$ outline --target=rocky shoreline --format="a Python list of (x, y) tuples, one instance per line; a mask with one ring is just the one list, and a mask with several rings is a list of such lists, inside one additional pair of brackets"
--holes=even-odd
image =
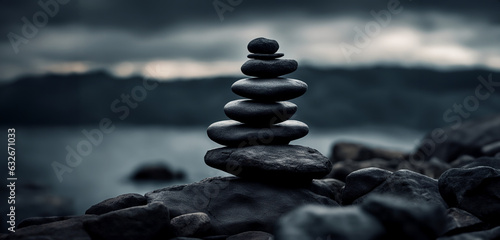
[[(357, 163), (360, 169), (350, 172), (343, 181), (332, 178), (318, 179), (298, 187), (289, 187), (284, 183), (271, 184), (237, 177), (217, 177), (190, 184), (164, 188), (143, 195), (127, 194), (101, 202), (88, 209), (85, 215), (27, 219), (19, 224), (16, 233), (2, 235), (0, 239), (214, 239), (268, 239), (272, 236), (276, 239), (437, 239), (444, 240), (477, 239), (498, 239), (500, 234), (500, 158), (496, 157), (498, 152), (489, 156), (470, 156), (447, 149), (450, 155), (460, 156), (449, 164), (433, 155), (418, 166), (422, 169), (431, 165), (425, 172), (435, 174), (430, 159), (450, 167), (437, 177), (430, 177), (412, 170), (398, 169), (402, 166), (414, 166), (405, 157), (410, 153), (400, 153), (353, 144), (338, 143), (333, 147), (334, 151), (330, 157), (334, 167), (346, 162)], [(470, 141), (469, 136), (462, 132), (475, 126), (474, 137), (476, 141), (492, 143), (500, 141), (500, 135), (496, 133), (500, 127), (500, 115), (467, 123), (467, 129), (446, 129), (448, 136), (461, 135), (456, 144)], [(442, 152), (446, 144), (436, 147), (436, 152)], [(463, 152), (464, 148), (458, 148), (454, 151)], [(400, 164), (390, 164), (396, 161)]]
[[(278, 42), (267, 39), (256, 39), (249, 43), (250, 60), (241, 67), (243, 72), (256, 78), (240, 80), (233, 91), (252, 100), (236, 100), (225, 106), (226, 115), (232, 119), (215, 123), (208, 128), (208, 136), (214, 141), (227, 146), (208, 151), (204, 161), (210, 166), (227, 172), (235, 176), (207, 178), (199, 182), (163, 188), (144, 194), (124, 194), (93, 205), (81, 216), (68, 216), (26, 219), (19, 224), (15, 233), (1, 235), (0, 239), (86, 240), (133, 239), (155, 240), (166, 239), (289, 240), (343, 239), (348, 240), (381, 239), (450, 240), (483, 239), (500, 239), (500, 116), (465, 122), (459, 126), (434, 130), (424, 138), (414, 153), (407, 153), (368, 147), (353, 143), (336, 143), (329, 159), (313, 148), (287, 144), (307, 134), (308, 128), (306, 124), (289, 119), (298, 108), (294, 104), (282, 101), (301, 96), (308, 86), (299, 80), (279, 78), (282, 74), (293, 72), (297, 66), (295, 60), (278, 60), (284, 55), (277, 52)], [(270, 128), (275, 139), (262, 139), (260, 132)], [(260, 85), (272, 90), (264, 93), (258, 89)], [(260, 142), (248, 141), (256, 137)], [(277, 115), (281, 110), (289, 113)], [(281, 93), (282, 88), (290, 89)]]

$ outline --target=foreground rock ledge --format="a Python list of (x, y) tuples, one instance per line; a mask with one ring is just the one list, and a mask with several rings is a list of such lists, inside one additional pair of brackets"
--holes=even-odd
[(203, 212), (211, 218), (211, 227), (208, 231), (207, 235), (232, 235), (248, 231), (256, 231), (273, 232), (275, 224), (282, 215), (300, 206), (307, 204), (312, 204), (328, 206), (340, 206), (330, 198), (334, 193), (332, 188), (321, 180), (315, 180), (300, 187), (294, 187), (283, 185), (271, 185), (235, 177), (216, 177), (202, 180), (201, 182), (179, 186), (169, 187), (145, 194), (148, 202), (161, 202), (168, 206), (171, 218), (188, 213)]

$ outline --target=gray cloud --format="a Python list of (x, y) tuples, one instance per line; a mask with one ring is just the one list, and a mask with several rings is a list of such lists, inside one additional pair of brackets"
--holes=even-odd
[[(225, 20), (221, 23), (211, 1), (192, 0), (188, 1), (168, 1), (71, 0), (65, 5), (61, 5), (59, 11), (37, 35), (26, 44), (21, 44), (19, 53), (15, 54), (7, 37), (0, 38), (1, 78), (5, 79), (29, 73), (42, 73), (55, 70), (82, 71), (95, 68), (114, 69), (118, 66), (135, 66), (136, 71), (152, 61), (177, 61), (184, 64), (174, 66), (178, 68), (194, 68), (214, 75), (218, 72), (205, 69), (202, 65), (228, 73), (221, 64), (244, 61), (246, 53), (245, 44), (254, 37), (263, 36), (278, 39), (282, 46), (281, 50), (291, 57), (313, 65), (338, 66), (352, 66), (371, 65), (380, 63), (389, 64), (440, 66), (482, 66), (500, 68), (498, 42), (500, 35), (499, 1), (476, 2), (464, 1), (457, 2), (447, 1), (400, 1), (405, 10), (402, 14), (393, 16), (390, 26), (382, 30), (373, 40), (372, 44), (353, 56), (352, 62), (347, 63), (338, 46), (342, 43), (353, 44), (355, 26), (362, 27), (373, 18), (369, 12), (387, 9), (387, 1), (358, 1), (354, 2), (318, 0), (308, 1), (283, 1), (245, 0), (232, 11), (224, 14)], [(10, 31), (21, 35), (22, 22), (21, 17), (31, 18), (40, 8), (36, 1), (27, 3), (13, 0), (4, 0), (0, 9), (0, 30), (5, 37)]]
[[(93, 28), (104, 28), (121, 29), (140, 34), (151, 33), (163, 29), (185, 24), (197, 24), (201, 23), (220, 24), (218, 16), (212, 4), (215, 1), (197, 0), (182, 0), (168, 1), (146, 0), (141, 1), (125, 0), (70, 0), (67, 4), (60, 7), (60, 11), (55, 17), (50, 19), (50, 24), (54, 26), (65, 25), (81, 25)], [(279, 17), (284, 14), (292, 13), (305, 15), (309, 18), (328, 16), (328, 17), (347, 15), (362, 18), (370, 18), (369, 10), (385, 9), (388, 1), (348, 1), (314, 0), (308, 1), (290, 0), (286, 1), (252, 0), (242, 0), (241, 4), (232, 12), (226, 12), (226, 21), (253, 21), (257, 19), (267, 19)], [(451, 13), (476, 19), (480, 19), (491, 24), (500, 24), (500, 1), (403, 1), (399, 2), (409, 10), (419, 12), (429, 11), (445, 13)], [(31, 18), (33, 14), (41, 9), (36, 0), (28, 2), (13, 0), (3, 0), (0, 12), (1, 32), (17, 31), (22, 25), (20, 18), (24, 16)], [(432, 29), (434, 23), (421, 19), (421, 27)], [(226, 0), (218, 1), (227, 3)]]

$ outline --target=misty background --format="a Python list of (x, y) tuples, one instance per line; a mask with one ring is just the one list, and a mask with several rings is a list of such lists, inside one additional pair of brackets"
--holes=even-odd
[[(239, 68), (246, 60), (248, 42), (257, 37), (276, 38), (285, 57), (299, 61), (299, 69), (286, 77), (300, 79), (310, 86), (305, 95), (292, 101), (299, 106), (295, 118), (310, 125), (310, 135), (293, 143), (314, 147), (328, 157), (333, 143), (340, 141), (351, 141), (410, 152), (427, 131), (470, 119), (496, 114), (500, 108), (500, 96), (493, 85), (489, 91), (483, 81), (499, 82), (500, 56), (500, 1), (356, 1), (352, 2), (319, 0), (303, 1), (218, 0), (214, 1), (136, 1), (58, 0), (26, 1), (2, 0), (0, 11), (0, 121), (1, 129), (16, 128), (16, 168), (19, 217), (82, 214), (90, 205), (110, 197), (129, 192), (144, 193), (170, 184), (187, 183), (226, 173), (205, 166), (202, 159), (206, 151), (220, 146), (210, 141), (205, 132), (207, 126), (213, 122), (225, 119), (222, 106), (239, 97), (231, 92), (230, 87), (233, 82), (244, 77)], [(165, 163), (173, 170), (185, 172), (185, 179), (168, 182), (133, 182), (129, 177), (143, 164)], [(104, 118), (111, 123), (114, 130), (104, 134), (76, 166), (69, 166), (66, 161), (70, 152), (90, 139), (84, 132), (96, 132)], [(54, 169), (54, 161), (71, 169), (58, 177)], [(490, 93), (486, 99), (473, 102), (479, 85), (482, 94)], [(144, 84), (154, 84), (154, 89), (147, 90)], [(130, 104), (123, 100), (129, 96)]]

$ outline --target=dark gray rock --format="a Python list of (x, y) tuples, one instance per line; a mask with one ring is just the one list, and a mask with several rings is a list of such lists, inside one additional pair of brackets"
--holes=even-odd
[(207, 130), (207, 134), (210, 139), (222, 145), (234, 147), (243, 147), (253, 145), (272, 145), (287, 144), (291, 141), (303, 137), (308, 133), (309, 129), (307, 125), (299, 121), (293, 120), (288, 120), (284, 122), (276, 124), (266, 128), (256, 127), (238, 122), (233, 120), (226, 120), (214, 123), (209, 126)]
[(471, 213), (486, 222), (500, 224), (500, 170), (484, 166), (461, 169), (451, 169), (445, 172), (439, 179), (439, 189), (442, 196), (448, 204), (450, 206), (459, 208)]
[(338, 179), (344, 181), (348, 174), (360, 169), (371, 167), (381, 168), (393, 172), (402, 169), (406, 169), (426, 175), (433, 178), (438, 178), (442, 173), (450, 168), (450, 165), (435, 158), (428, 160), (422, 161), (410, 159), (409, 153), (367, 146), (361, 144), (345, 142), (341, 142), (333, 145), (330, 158), (334, 165), (331, 173), (326, 177)]
[(20, 229), (25, 227), (37, 225), (41, 225), (54, 222), (62, 221), (70, 219), (80, 217), (78, 216), (54, 216), (52, 217), (38, 217), (28, 218), (23, 220), (17, 225), (17, 229)]
[(184, 172), (180, 171), (175, 171), (169, 168), (169, 166), (164, 163), (161, 162), (157, 163), (151, 163), (145, 164), (138, 169), (132, 176), (132, 180), (137, 181), (166, 181), (181, 180), (185, 178)]
[(318, 151), (314, 149), (302, 146), (294, 145), (280, 145), (268, 146), (259, 145), (240, 148), (219, 148), (208, 151), (205, 157), (205, 163), (210, 166), (237, 176), (256, 179), (265, 179), (271, 181), (309, 181), (313, 179), (321, 178), (330, 172), (332, 166), (330, 161)]
[(455, 235), (460, 233), (477, 231), (489, 229), (489, 224), (485, 223), (472, 214), (460, 209), (456, 208), (450, 208), (446, 210), (447, 217), (447, 221), (445, 235), (452, 236), (450, 235)]
[(251, 76), (266, 78), (276, 77), (288, 74), (293, 72), (298, 68), (298, 64), (295, 60), (289, 59), (275, 59), (273, 60), (249, 60), (244, 63), (241, 68), (242, 73), (246, 75)]
[(381, 222), (386, 227), (386, 235), (383, 239), (395, 239), (434, 240), (446, 230), (446, 221), (445, 208), (435, 204), (423, 202), (418, 200), (414, 201), (410, 199), (377, 195), (372, 195), (360, 206), (363, 210), (371, 214)]
[(465, 121), (454, 129), (453, 126), (446, 128), (444, 128), (442, 134), (434, 134), (430, 133), (425, 137), (423, 139), (414, 156), (415, 159), (431, 159), (432, 157), (436, 157), (446, 162), (451, 162), (463, 155), (468, 155), (473, 157), (494, 156), (498, 153), (500, 153), (500, 114), (492, 117), (487, 117), (475, 120)]
[(84, 226), (87, 232), (91, 235), (93, 240), (100, 239), (119, 239), (123, 240), (134, 239), (142, 239), (146, 240), (151, 239), (164, 238), (168, 239), (169, 235), (168, 229), (170, 221), (169, 215), (169, 211), (165, 205), (161, 203), (151, 203), (145, 206), (138, 206), (119, 210), (100, 215), (97, 218), (88, 220), (84, 222)]
[(146, 205), (147, 201), (145, 197), (139, 194), (129, 193), (130, 194), (125, 194), (112, 198), (103, 201), (90, 207), (85, 213), (90, 214), (100, 215), (106, 213), (117, 210), (137, 206)]
[(308, 85), (304, 82), (299, 80), (287, 78), (247, 78), (236, 81), (231, 87), (232, 91), (240, 96), (261, 101), (283, 101), (293, 99), (298, 97), (304, 94), (308, 90)]
[(430, 178), (424, 175), (407, 170), (399, 170), (390, 175), (384, 182), (375, 188), (369, 193), (355, 200), (352, 204), (356, 204), (364, 202), (368, 196), (376, 194), (394, 196), (423, 204), (439, 207), (444, 209), (448, 208), (445, 202), (441, 197), (438, 187), (438, 183), (437, 180)]
[(240, 100), (235, 100), (228, 103), (224, 106), (224, 113), (230, 118), (237, 121), (248, 124), (258, 126), (268, 126), (288, 120), (294, 115), (297, 110), (297, 105), (287, 101), (279, 102), (261, 102), (253, 100), (242, 99)]
[(175, 217), (171, 219), (170, 224), (173, 231), (175, 235), (181, 237), (198, 236), (202, 236), (210, 227), (210, 218), (207, 214), (200, 212), (196, 213), (185, 214)]
[(493, 158), (489, 157), (484, 157), (476, 159), (475, 159), (469, 163), (462, 166), (461, 168), (472, 168), (480, 166), (486, 166), (494, 168), (500, 170), (500, 158), (496, 157)]
[(182, 237), (177, 237), (169, 239), (170, 240), (205, 240), (200, 238), (183, 237)]
[(276, 53), (272, 54), (248, 54), (247, 57), (250, 58), (264, 60), (268, 60), (280, 58), (284, 56), (284, 54), (282, 53)]
[(500, 226), (489, 230), (464, 233), (452, 236), (441, 237), (436, 240), (495, 240), (500, 239)]
[(374, 167), (384, 169), (390, 171), (396, 171), (402, 169), (406, 169), (423, 174), (429, 177), (433, 178), (437, 178), (444, 172), (451, 167), (446, 163), (432, 159), (428, 161), (411, 161), (404, 159), (393, 159), (389, 160), (385, 159), (376, 158), (374, 159), (360, 161), (350, 160), (346, 160), (334, 163), (332, 170), (326, 177), (338, 179), (344, 181), (347, 176), (354, 171), (370, 167)]
[(83, 215), (85, 216), (76, 217), (65, 220), (60, 221), (56, 221), (44, 224), (38, 225), (27, 226), (21, 229), (17, 229), (15, 233), (8, 234), (2, 239), (9, 240), (65, 240), (71, 239), (86, 240), (92, 240), (88, 233), (84, 230), (83, 223), (88, 220), (94, 219), (97, 217), (94, 215)]
[(353, 172), (349, 174), (346, 178), (345, 186), (342, 192), (342, 205), (349, 205), (355, 200), (359, 198), (368, 193), (384, 182), (393, 173), (386, 170), (371, 167), (369, 168), (361, 169)]
[[(248, 231), (257, 231), (272, 232), (278, 219), (285, 213), (299, 206), (306, 204), (316, 204), (332, 206), (339, 206), (336, 202), (329, 198), (313, 191), (320, 187), (314, 182), (298, 186), (289, 186), (266, 183), (234, 177), (219, 177), (206, 179), (198, 183), (169, 187), (145, 194), (149, 202), (162, 202), (168, 206), (172, 217), (195, 212), (204, 212), (210, 216), (212, 228), (206, 235), (232, 235)], [(318, 192), (328, 192), (327, 188)]]
[(174, 238), (169, 239), (172, 240), (205, 240), (200, 238), (182, 237), (176, 237)]
[(265, 232), (259, 231), (247, 231), (249, 232), (245, 232), (228, 237), (226, 240), (271, 240), (273, 239), (273, 235), (270, 234)]
[(358, 207), (330, 208), (332, 207), (314, 206), (308, 205), (295, 210), (287, 214), (280, 219), (275, 235), (275, 240), (306, 240), (329, 239), (356, 240), (362, 240), (381, 239), (385, 231), (384, 226), (372, 215), (363, 211)]
[(247, 47), (248, 51), (252, 53), (263, 54), (273, 54), (279, 49), (279, 45), (277, 41), (275, 40), (260, 37), (254, 39), (250, 41)]
[[(323, 179), (318, 179), (312, 180), (317, 184), (312, 186), (318, 186), (318, 188), (316, 189), (312, 189), (313, 192), (316, 192), (322, 195), (327, 196), (331, 199), (335, 200), (337, 203), (341, 203), (342, 190), (345, 185), (345, 183), (336, 179), (327, 178)], [(323, 191), (326, 190), (328, 191)]]
[(465, 155), (461, 155), (461, 156), (449, 164), (450, 166), (450, 168), (460, 168), (468, 164), (473, 162), (477, 158), (475, 158), (471, 156)]
[(215, 236), (209, 236), (203, 237), (203, 240), (225, 240), (228, 239), (226, 238), (230, 236), (226, 235), (217, 235)]

